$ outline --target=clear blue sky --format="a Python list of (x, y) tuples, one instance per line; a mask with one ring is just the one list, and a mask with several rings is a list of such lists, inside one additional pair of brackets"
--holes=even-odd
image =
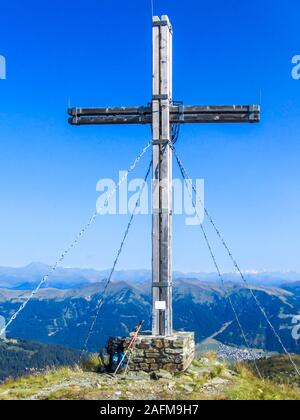
[[(7, 58), (7, 81), (0, 81), (0, 132), (1, 148), (0, 265), (22, 265), (34, 261), (52, 263), (94, 211), (97, 197), (96, 182), (103, 177), (117, 178), (118, 169), (126, 169), (150, 136), (150, 127), (72, 127), (67, 124), (66, 108), (70, 99), (72, 105), (86, 106), (142, 105), (151, 100), (151, 0), (115, 0), (57, 1), (12, 0), (1, 4), (0, 29), (0, 53)], [(300, 53), (299, 30), (300, 4), (298, 0), (254, 0), (247, 2), (236, 0), (215, 0), (210, 2), (199, 0), (154, 0), (154, 14), (169, 14), (174, 28), (174, 99), (198, 105), (262, 103), (262, 121), (260, 125), (229, 125), (183, 126), (177, 148), (192, 176), (206, 179), (206, 204), (217, 221), (243, 268), (259, 270), (300, 270), (299, 193), (300, 167), (300, 82), (291, 79), (291, 57)], [(96, 224), (79, 246), (65, 261), (65, 265), (105, 268), (111, 265), (128, 217), (99, 217)], [(213, 267), (202, 241), (199, 227), (185, 227), (181, 216), (174, 219), (174, 268), (186, 271), (212, 271)], [(150, 217), (138, 216), (120, 262), (120, 268), (137, 268), (150, 267), (151, 254), (150, 239)], [(224, 271), (233, 270), (218, 245), (216, 251)], [(136, 174), (142, 177), (149, 160), (150, 154), (142, 162)]]

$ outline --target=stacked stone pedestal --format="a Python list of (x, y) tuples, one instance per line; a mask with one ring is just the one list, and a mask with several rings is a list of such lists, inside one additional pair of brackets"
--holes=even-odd
[[(194, 333), (190, 332), (180, 332), (168, 337), (164, 337), (147, 335), (140, 335), (137, 340), (131, 356), (129, 368), (133, 371), (139, 371), (152, 372), (161, 369), (167, 370), (171, 372), (177, 372), (186, 370), (194, 359), (195, 349), (195, 344)], [(129, 345), (130, 339), (125, 340), (125, 348)]]

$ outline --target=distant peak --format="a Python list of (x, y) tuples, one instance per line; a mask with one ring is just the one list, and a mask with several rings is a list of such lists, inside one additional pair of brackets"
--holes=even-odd
[(29, 269), (44, 269), (48, 267), (46, 264), (39, 262), (33, 262), (31, 263), (24, 267), (24, 268)]

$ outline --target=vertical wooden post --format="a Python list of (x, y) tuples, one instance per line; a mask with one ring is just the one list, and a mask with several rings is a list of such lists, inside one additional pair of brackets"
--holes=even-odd
[(152, 50), (153, 56), (152, 63), (153, 67), (152, 82), (152, 92), (153, 96), (152, 101), (152, 125), (153, 147), (152, 155), (153, 155), (152, 205), (152, 288), (152, 299), (153, 303), (152, 318), (152, 331), (153, 335), (159, 335), (159, 312), (156, 308), (156, 304), (159, 300), (159, 288), (157, 287), (160, 277), (160, 249), (159, 245), (160, 237), (160, 217), (159, 213), (160, 201), (159, 183), (160, 177), (160, 148), (158, 142), (160, 135), (160, 103), (159, 99), (160, 89), (160, 29), (159, 24), (161, 20), (157, 17), (153, 17), (153, 43)]
[(172, 102), (172, 29), (168, 17), (164, 15), (161, 20), (157, 17), (153, 17), (153, 99), (152, 103), (153, 121), (153, 222), (152, 240), (153, 254), (152, 260), (153, 285), (153, 322), (152, 331), (153, 335), (161, 335), (166, 336), (172, 334), (172, 150), (168, 143), (171, 139), (170, 116), (170, 106)]

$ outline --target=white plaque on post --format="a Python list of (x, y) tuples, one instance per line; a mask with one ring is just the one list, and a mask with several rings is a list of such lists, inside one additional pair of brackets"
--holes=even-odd
[(158, 310), (166, 310), (166, 301), (156, 301), (155, 304), (155, 309)]

